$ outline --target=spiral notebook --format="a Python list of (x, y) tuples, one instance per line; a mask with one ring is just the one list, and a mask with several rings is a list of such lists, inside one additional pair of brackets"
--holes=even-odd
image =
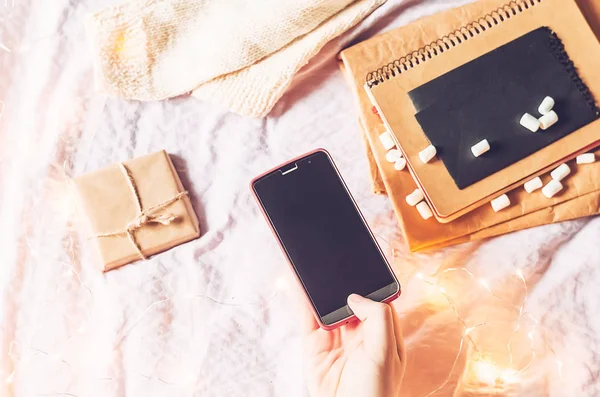
[[(557, 165), (597, 146), (600, 142), (600, 113), (593, 98), (600, 98), (600, 44), (573, 0), (521, 0), (511, 2), (421, 48), (368, 74), (365, 90), (408, 161), (411, 174), (424, 193), (438, 220), (443, 223), (450, 222), (518, 186), (534, 176), (546, 173)], [(534, 114), (538, 104), (545, 95), (553, 95), (560, 99), (556, 104), (561, 123), (543, 134), (533, 135), (518, 125), (518, 118), (525, 112)], [(479, 139), (490, 138), (496, 144), (486, 157), (474, 159), (467, 150)], [(434, 161), (423, 165), (417, 154), (432, 142), (442, 150)], [(526, 79), (533, 73), (537, 78)]]
[[(414, 207), (408, 205), (404, 198), (417, 187), (411, 174), (406, 171), (397, 172), (392, 164), (386, 161), (386, 153), (379, 141), (378, 136), (384, 128), (381, 118), (376, 114), (364, 88), (366, 75), (391, 61), (405, 56), (414, 50), (464, 26), (506, 3), (506, 0), (481, 0), (458, 7), (450, 9), (415, 20), (405, 25), (372, 37), (343, 50), (339, 55), (339, 65), (356, 105), (360, 130), (364, 133), (366, 154), (373, 191), (378, 194), (386, 194), (395, 213), (402, 233), (402, 240), (411, 252), (429, 250), (487, 238), (537, 226), (593, 215), (600, 214), (600, 162), (576, 168), (576, 172), (564, 181), (565, 191), (549, 200), (540, 194), (529, 194), (521, 187), (507, 193), (513, 203), (510, 207), (497, 213), (493, 211), (490, 205), (484, 205), (449, 223), (443, 224), (434, 220), (423, 221)], [(596, 0), (561, 0), (561, 6), (575, 1), (600, 40), (600, 3)], [(551, 177), (546, 174), (541, 178), (545, 184)], [(600, 160), (600, 147), (595, 153)]]

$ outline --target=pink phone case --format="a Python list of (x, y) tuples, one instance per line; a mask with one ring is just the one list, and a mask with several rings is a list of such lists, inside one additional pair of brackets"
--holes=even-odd
[[(379, 245), (373, 236), (372, 232), (345, 183), (331, 156), (327, 150), (319, 148), (294, 158), (255, 177), (250, 183), (250, 189), (262, 213), (286, 258), (292, 272), (303, 290), (305, 298), (311, 309), (316, 320), (321, 328), (327, 330), (332, 330), (344, 324), (357, 320), (356, 316), (353, 315), (347, 318), (330, 325), (323, 324), (320, 317), (300, 279), (287, 254), (273, 226), (269, 220), (265, 210), (257, 196), (253, 187), (256, 181), (269, 174), (279, 169), (318, 152), (322, 152), (326, 154), (347, 191), (349, 196), (367, 228), (379, 250), (381, 251)], [(387, 266), (399, 287), (397, 292), (384, 300), (383, 303), (390, 303), (399, 297), (401, 293), (401, 288), (389, 264), (386, 259)]]

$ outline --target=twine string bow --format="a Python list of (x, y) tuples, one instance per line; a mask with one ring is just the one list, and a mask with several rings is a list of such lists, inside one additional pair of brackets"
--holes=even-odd
[(124, 230), (117, 231), (109, 233), (98, 234), (94, 237), (103, 238), (101, 237), (127, 236), (136, 250), (139, 256), (143, 260), (148, 259), (144, 254), (136, 238), (136, 232), (140, 229), (147, 225), (155, 223), (161, 224), (167, 226), (179, 217), (169, 213), (163, 213), (157, 214), (158, 211), (167, 207), (188, 194), (187, 191), (180, 192), (169, 199), (144, 210), (141, 201), (135, 182), (130, 172), (124, 164), (119, 164), (121, 170), (126, 177), (130, 188), (135, 198), (138, 210), (138, 215), (131, 221), (127, 224)]

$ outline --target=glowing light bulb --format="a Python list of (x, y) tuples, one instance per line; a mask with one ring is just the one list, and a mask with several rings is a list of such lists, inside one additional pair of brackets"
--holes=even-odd
[(517, 269), (516, 271), (516, 275), (522, 279), (524, 280), (524, 276), (521, 270), (522, 269)]
[(473, 328), (469, 328), (465, 329), (464, 333), (466, 334), (464, 335), (469, 335), (473, 330)]
[(418, 272), (416, 275), (416, 277), (422, 280), (423, 278), (424, 280), (424, 277), (422, 273)]
[(528, 338), (531, 340), (533, 340), (535, 335), (534, 332), (535, 331), (530, 331), (528, 334)]
[(14, 380), (14, 372), (12, 372), (5, 380), (5, 382), (8, 386), (8, 384), (12, 384)]
[(446, 293), (446, 289), (442, 287), (441, 288), (440, 286), (439, 291), (444, 294)]
[(475, 377), (479, 382), (487, 384), (495, 384), (499, 377), (499, 373), (494, 364), (490, 363), (486, 361), (478, 361), (474, 363), (473, 368)]
[(515, 370), (510, 368), (502, 368), (486, 360), (481, 360), (474, 363), (472, 368), (474, 377), (481, 383), (489, 385), (500, 385), (508, 383), (513, 383), (517, 381), (519, 373)]

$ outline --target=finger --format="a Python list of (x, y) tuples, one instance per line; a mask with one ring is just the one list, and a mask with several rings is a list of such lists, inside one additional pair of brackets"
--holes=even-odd
[(341, 334), (344, 339), (345, 340), (349, 340), (353, 339), (362, 334), (361, 327), (361, 323), (359, 320), (355, 320), (343, 325), (340, 329)]
[(339, 328), (340, 332), (341, 338), (344, 342), (344, 349), (348, 348), (348, 350), (355, 349), (360, 346), (363, 342), (363, 327), (360, 321), (356, 320), (344, 325), (344, 326)]
[(320, 328), (318, 323), (313, 312), (309, 306), (304, 302), (301, 302), (302, 304), (303, 315), (304, 319), (303, 324), (304, 322), (304, 332), (309, 333), (319, 329)]
[(307, 334), (319, 329), (319, 325), (315, 318), (314, 314), (311, 308), (307, 298), (303, 290), (299, 287), (295, 289), (295, 303), (298, 311), (302, 320), (302, 327), (303, 333)]
[(390, 350), (395, 352), (396, 346), (396, 337), (394, 331), (394, 326), (391, 307), (384, 303), (377, 302), (367, 299), (355, 294), (351, 294), (348, 299), (348, 304), (356, 316), (363, 324), (363, 342), (367, 351), (377, 364), (384, 365), (390, 357)]
[(406, 353), (401, 322), (400, 323), (400, 318), (393, 304), (389, 305), (391, 307), (393, 323), (394, 330), (396, 342), (397, 352), (403, 368), (407, 367), (406, 366)]

